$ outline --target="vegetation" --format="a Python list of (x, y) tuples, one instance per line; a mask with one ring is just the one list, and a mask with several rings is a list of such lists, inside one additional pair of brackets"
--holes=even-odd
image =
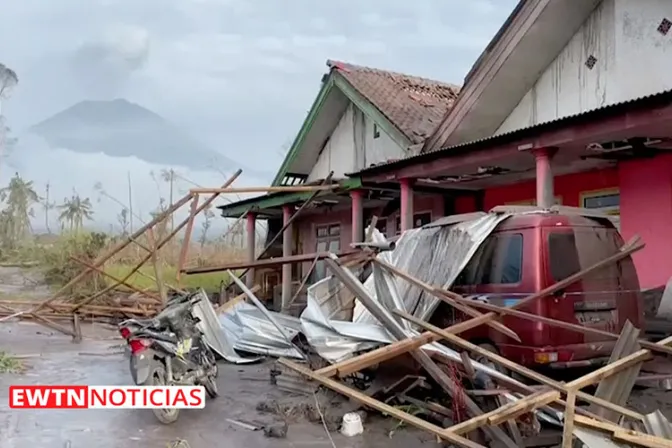
[(0, 373), (17, 373), (21, 372), (25, 369), (23, 365), (19, 360), (12, 356), (0, 350)]
[[(32, 263), (43, 272), (47, 282), (55, 286), (63, 285), (80, 273), (83, 268), (82, 261), (90, 263), (109, 250), (121, 240), (128, 237), (132, 230), (132, 210), (124, 206), (117, 217), (118, 231), (113, 233), (93, 232), (86, 230), (85, 226), (95, 218), (91, 199), (82, 197), (76, 192), (59, 204), (48, 202), (48, 186), (44, 199), (36, 192), (32, 182), (24, 180), (17, 172), (5, 188), (0, 189), (0, 262), (7, 264), (17, 264)], [(200, 229), (194, 228), (187, 265), (206, 265), (219, 264), (241, 258), (242, 250), (232, 248), (231, 237), (236, 238), (236, 234), (213, 241), (209, 238), (214, 212), (209, 209), (204, 211), (204, 218)], [(155, 247), (156, 242), (167, 238), (173, 226), (172, 220), (166, 219), (154, 227), (153, 235), (145, 234), (136, 240), (140, 245), (131, 244), (105, 264), (104, 271), (111, 276), (122, 279), (148, 254), (141, 247)], [(168, 241), (158, 252), (158, 258), (165, 282), (175, 284), (178, 262), (182, 244), (181, 238), (175, 237)], [(182, 277), (182, 286), (186, 288), (202, 287), (209, 292), (219, 291), (222, 283), (228, 284), (229, 278), (225, 272)], [(57, 210), (61, 234), (50, 234), (34, 235), (30, 224), (35, 215), (35, 208), (39, 208), (46, 215), (44, 221), (48, 228), (48, 214), (51, 209)], [(87, 280), (68, 293), (76, 297), (87, 296), (108, 286), (113, 282), (106, 274), (87, 275)], [(139, 271), (130, 276), (127, 282), (138, 289), (157, 289), (152, 263), (147, 263)], [(171, 206), (162, 198), (152, 215), (157, 216)], [(96, 189), (101, 195), (112, 199), (99, 184)], [(161, 177), (168, 182), (173, 182), (171, 175)]]

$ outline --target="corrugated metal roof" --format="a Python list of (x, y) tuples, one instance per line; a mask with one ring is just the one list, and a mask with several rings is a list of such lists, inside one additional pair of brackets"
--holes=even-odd
[(581, 120), (604, 114), (615, 113), (633, 106), (643, 105), (658, 101), (667, 102), (672, 101), (672, 89), (636, 98), (563, 117), (500, 134), (495, 135), (423, 153), (403, 159), (386, 162), (361, 170), (355, 173), (348, 173), (347, 176), (357, 176), (401, 168), (418, 162), (432, 160), (447, 156), (454, 151), (467, 149), (484, 144), (493, 143), (500, 140), (507, 141), (522, 137), (534, 131), (540, 131)]

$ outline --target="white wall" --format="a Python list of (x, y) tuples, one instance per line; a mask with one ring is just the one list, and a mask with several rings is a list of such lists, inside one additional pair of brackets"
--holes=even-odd
[[(524, 97), (499, 128), (497, 133), (507, 132), (647, 95), (657, 93), (672, 87), (672, 30), (665, 36), (656, 31), (663, 18), (672, 19), (672, 0), (604, 0), (589, 17), (577, 33), (541, 76), (535, 85)], [(585, 64), (591, 54), (598, 60), (591, 71)]]
[(345, 174), (358, 171), (368, 166), (391, 159), (405, 158), (406, 154), (404, 150), (385, 133), (379, 126), (378, 129), (379, 136), (374, 139), (374, 123), (351, 103), (342, 117), (327, 143), (320, 154), (317, 161), (309, 175), (307, 181), (312, 181), (325, 178), (330, 171), (334, 171), (334, 178), (344, 178)]

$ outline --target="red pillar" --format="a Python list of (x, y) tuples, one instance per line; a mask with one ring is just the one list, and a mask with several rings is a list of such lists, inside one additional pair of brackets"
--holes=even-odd
[[(292, 264), (286, 263), (282, 265), (282, 312), (286, 312), (292, 297)], [(283, 257), (287, 257), (292, 255), (293, 233), (292, 225), (288, 225), (285, 229), (282, 236), (283, 246)], [(292, 216), (294, 211), (294, 207), (286, 204), (283, 208), (283, 226), (287, 225)]]
[(536, 201), (538, 207), (549, 208), (554, 205), (554, 181), (551, 166), (551, 161), (557, 150), (556, 148), (541, 148), (533, 150), (536, 163)]
[(352, 221), (352, 243), (363, 242), (364, 238), (363, 202), (363, 190), (354, 190), (350, 192), (352, 204), (352, 211), (351, 215)]
[(401, 232), (408, 230), (413, 228), (413, 196), (412, 179), (405, 178), (400, 180), (401, 193), (400, 216)]
[[(255, 261), (256, 255), (255, 248), (256, 250), (256, 213), (252, 212), (248, 212), (246, 217), (247, 249), (247, 260), (251, 263)], [(252, 268), (248, 270), (246, 277), (246, 285), (250, 288), (254, 286), (255, 276), (255, 270)]]

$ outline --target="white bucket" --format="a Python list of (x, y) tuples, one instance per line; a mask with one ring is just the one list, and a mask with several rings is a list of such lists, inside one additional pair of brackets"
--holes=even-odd
[(346, 413), (343, 417), (341, 428), (341, 432), (344, 436), (349, 437), (355, 436), (363, 433), (363, 426), (361, 418), (358, 413)]

